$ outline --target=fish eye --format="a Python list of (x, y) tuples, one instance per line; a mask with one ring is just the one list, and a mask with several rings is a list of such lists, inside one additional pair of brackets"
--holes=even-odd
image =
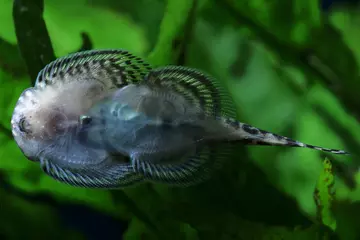
[(29, 131), (29, 125), (25, 118), (26, 117), (24, 117), (20, 119), (19, 124), (19, 130), (24, 133), (28, 133)]
[(89, 116), (80, 116), (80, 124), (83, 125), (87, 125), (91, 123), (92, 122), (92, 118)]

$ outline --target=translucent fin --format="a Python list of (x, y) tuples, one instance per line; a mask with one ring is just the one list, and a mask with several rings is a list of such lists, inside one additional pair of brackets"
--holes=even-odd
[(195, 155), (179, 161), (175, 163), (162, 164), (154, 163), (141, 159), (132, 159), (134, 166), (134, 170), (144, 175), (144, 178), (149, 181), (153, 182), (185, 187), (200, 183), (207, 180), (211, 177), (213, 172), (221, 168), (222, 164), (229, 156), (233, 149), (233, 145), (220, 144), (219, 146), (211, 145), (202, 147)]
[(77, 169), (61, 167), (58, 165), (47, 159), (41, 159), (40, 164), (42, 169), (45, 173), (53, 178), (58, 181), (64, 183), (74, 186), (86, 188), (106, 188), (106, 189), (127, 187), (143, 181), (143, 177), (141, 175), (134, 172), (132, 167), (128, 164), (118, 164), (111, 166), (104, 166), (100, 168), (96, 169), (86, 168)]
[(130, 83), (135, 83), (143, 80), (144, 77), (151, 68), (149, 64), (142, 59), (124, 50), (90, 50), (72, 54), (59, 58), (45, 66), (39, 73), (34, 86), (42, 88), (59, 81), (67, 82), (77, 80), (96, 80), (103, 83), (107, 86), (120, 88)]
[(245, 144), (252, 145), (263, 145), (278, 146), (297, 147), (308, 148), (318, 150), (324, 152), (328, 152), (334, 154), (342, 154), (349, 155), (349, 153), (343, 150), (332, 149), (306, 144), (290, 138), (282, 136), (263, 130), (257, 128), (247, 124), (239, 122), (236, 120), (228, 118), (223, 118), (222, 121), (228, 126), (235, 130), (234, 132), (232, 140), (239, 141)]
[(168, 88), (181, 94), (196, 107), (203, 109), (206, 115), (214, 117), (219, 116), (224, 116), (234, 118), (236, 118), (236, 108), (230, 95), (222, 85), (215, 79), (195, 69), (179, 66), (167, 66), (165, 67), (161, 67), (151, 70), (145, 78), (146, 82), (166, 88)]
[[(161, 67), (151, 70), (145, 78), (145, 82), (151, 86), (155, 86), (174, 91), (185, 97), (192, 105), (203, 110), (206, 116), (215, 119), (219, 116), (224, 116), (232, 118), (237, 118), (235, 105), (230, 95), (222, 85), (215, 79), (195, 69), (178, 66)], [(142, 159), (132, 159), (136, 171), (143, 174), (146, 179), (155, 182), (159, 182), (173, 185), (188, 186), (203, 181), (211, 176), (211, 172), (221, 166), (221, 162), (225, 161), (231, 151), (221, 144), (217, 145), (211, 143), (211, 146), (204, 147), (194, 156), (185, 159), (181, 159), (174, 163), (156, 163)]]

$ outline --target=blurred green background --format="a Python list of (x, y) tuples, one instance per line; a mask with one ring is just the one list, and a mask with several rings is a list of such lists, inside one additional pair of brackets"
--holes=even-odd
[[(224, 168), (209, 181), (191, 188), (179, 189), (147, 184), (119, 191), (110, 191), (79, 189), (59, 183), (42, 173), (38, 165), (27, 160), (13, 141), (10, 130), (10, 120), (14, 106), (21, 92), (32, 85), (38, 71), (55, 57), (59, 57), (82, 49), (122, 48), (147, 59), (154, 66), (172, 64), (191, 66), (210, 73), (225, 85), (234, 98), (242, 122), (308, 143), (330, 148), (345, 149), (354, 154), (350, 157), (335, 157), (336, 161), (348, 165), (358, 162), (360, 138), (359, 68), (360, 64), (360, 8), (355, 5), (338, 5), (330, 10), (321, 8), (323, 3), (315, 0), (248, 0), (121, 0), (45, 0), (43, 16), (48, 33), (43, 25), (40, 0), (0, 0), (0, 118), (2, 124), (0, 136), (0, 239), (50, 238), (55, 239), (301, 239), (329, 239), (360, 240), (360, 204), (360, 188), (349, 188), (343, 171), (335, 172), (335, 186), (329, 188), (322, 177), (324, 156), (313, 150), (275, 147), (240, 147)], [(313, 195), (318, 182), (324, 197), (335, 196), (331, 206), (324, 199), (318, 207)], [(323, 227), (329, 221), (336, 221), (336, 226)]]

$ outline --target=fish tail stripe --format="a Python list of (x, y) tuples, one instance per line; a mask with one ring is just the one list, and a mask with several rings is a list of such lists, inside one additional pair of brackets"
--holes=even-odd
[(320, 151), (327, 152), (334, 154), (350, 155), (351, 154), (343, 150), (325, 148), (308, 144), (303, 143), (284, 136), (282, 136), (266, 131), (238, 121), (232, 118), (217, 117), (218, 119), (235, 130), (239, 130), (239, 137), (238, 141), (242, 141), (243, 143), (255, 145), (263, 145), (282, 146), (297, 147), (308, 148)]
[(305, 145), (300, 147), (304, 147), (309, 148), (321, 151), (328, 152), (334, 154), (350, 155), (350, 153), (346, 151), (342, 150), (332, 149), (320, 147), (307, 144), (303, 144)]

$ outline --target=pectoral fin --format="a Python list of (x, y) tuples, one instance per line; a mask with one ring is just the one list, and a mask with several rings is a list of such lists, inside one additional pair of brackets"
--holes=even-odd
[(87, 167), (75, 169), (76, 168), (68, 168), (60, 166), (54, 163), (50, 160), (43, 158), (40, 161), (41, 168), (44, 172), (56, 180), (74, 186), (88, 188), (104, 188), (108, 189), (115, 188), (121, 188), (129, 186), (143, 181), (143, 177), (141, 175), (134, 172), (130, 164), (116, 164), (94, 168)]
[(229, 151), (233, 146), (229, 145), (230, 148), (221, 149), (215, 146), (204, 146), (200, 149), (194, 155), (185, 157), (181, 159), (177, 159), (172, 162), (164, 162), (158, 161), (155, 163), (145, 158), (145, 159), (138, 156), (133, 156), (131, 161), (135, 172), (142, 174), (146, 180), (157, 183), (162, 183), (177, 186), (182, 186), (184, 187), (200, 183), (210, 178), (214, 170), (220, 169), (222, 163), (228, 156)]

